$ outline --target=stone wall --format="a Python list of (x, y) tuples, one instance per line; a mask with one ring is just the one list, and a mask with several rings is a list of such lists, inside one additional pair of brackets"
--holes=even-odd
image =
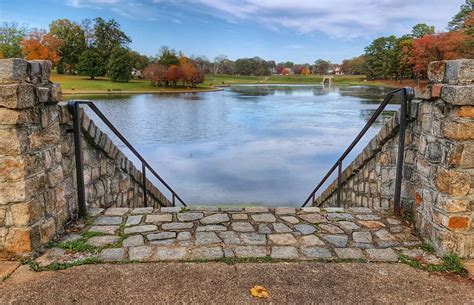
[[(74, 144), (72, 135), (69, 131), (72, 126), (71, 117), (65, 105), (57, 104), (61, 99), (61, 91), (59, 85), (50, 82), (51, 63), (47, 61), (27, 61), (20, 59), (0, 60), (0, 257), (30, 253), (53, 238), (55, 234), (61, 231), (64, 224), (77, 214), (75, 175)], [(143, 205), (142, 174), (111, 141), (86, 115), (82, 112), (86, 194), (88, 207), (107, 207), (114, 206), (137, 207)], [(149, 180), (149, 206), (172, 205)]]
[[(416, 226), (425, 238), (433, 243), (440, 254), (453, 251), (464, 257), (474, 257), (474, 228), (473, 224), (474, 186), (474, 60), (455, 60), (431, 63), (429, 69), (430, 85), (422, 91), (417, 92), (417, 100), (410, 106), (406, 135), (404, 174), (402, 186), (402, 206), (404, 211), (414, 216)], [(379, 133), (343, 172), (343, 182), (342, 201), (345, 206), (362, 206), (387, 209), (393, 209), (393, 204), (398, 134), (398, 115), (385, 124)], [(314, 206), (334, 206), (336, 202), (336, 193), (337, 185), (335, 180), (315, 201)]]
[[(144, 205), (143, 192), (143, 175), (135, 166), (113, 142), (107, 134), (99, 129), (94, 122), (81, 108), (83, 163), (84, 161), (84, 181), (86, 193), (87, 206), (104, 208), (111, 207), (139, 207)], [(60, 104), (59, 109), (61, 117), (61, 122), (62, 157), (64, 174), (69, 185), (73, 186), (75, 181), (75, 166), (73, 132), (67, 132), (72, 129), (72, 117), (66, 104)], [(149, 207), (172, 206), (171, 202), (163, 195), (154, 184), (147, 180), (147, 198)], [(68, 199), (69, 200), (76, 200), (76, 194), (73, 188)]]

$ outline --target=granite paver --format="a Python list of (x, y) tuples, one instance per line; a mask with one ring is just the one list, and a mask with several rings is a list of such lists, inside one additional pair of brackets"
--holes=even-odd
[(222, 208), (212, 207), (206, 208), (190, 207), (185, 210), (178, 208), (163, 208), (159, 209), (141, 208), (112, 208), (99, 211), (91, 225), (83, 230), (105, 234), (102, 236), (95, 236), (88, 239), (87, 243), (96, 247), (100, 253), (90, 253), (106, 261), (159, 261), (216, 259), (224, 257), (270, 257), (274, 259), (294, 260), (329, 259), (352, 259), (372, 261), (397, 261), (400, 253), (411, 254), (421, 252), (423, 257), (433, 263), (440, 260), (418, 248), (421, 241), (411, 233), (411, 228), (393, 216), (387, 217), (381, 212), (362, 207), (345, 209), (339, 208), (319, 208), (315, 207), (301, 208), (286, 207), (282, 208), (251, 207), (247, 208)]

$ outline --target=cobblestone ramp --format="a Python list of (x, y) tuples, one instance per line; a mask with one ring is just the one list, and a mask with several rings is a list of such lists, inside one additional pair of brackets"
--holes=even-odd
[(269, 257), (273, 259), (296, 260), (325, 260), (344, 259), (375, 261), (397, 261), (400, 253), (412, 256), (428, 254), (414, 248), (422, 243), (412, 232), (412, 228), (401, 220), (367, 208), (357, 207), (348, 209), (336, 208), (321, 209), (316, 207), (300, 208), (189, 208), (185, 209), (172, 207), (159, 209), (147, 208), (124, 208), (94, 209), (90, 211), (93, 220), (91, 225), (84, 227), (81, 234), (74, 233), (63, 236), (59, 243), (81, 241), (92, 248), (91, 252), (80, 255), (57, 248), (51, 249), (37, 261), (41, 264), (70, 261), (85, 256), (93, 256), (105, 261), (169, 261), (210, 260), (225, 258), (256, 258)]

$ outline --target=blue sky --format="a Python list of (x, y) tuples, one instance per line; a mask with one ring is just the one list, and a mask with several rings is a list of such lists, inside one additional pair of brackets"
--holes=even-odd
[(75, 21), (100, 16), (104, 18), (114, 18), (121, 24), (122, 28), (133, 40), (131, 48), (147, 55), (156, 55), (161, 45), (167, 45), (188, 55), (204, 55), (210, 59), (222, 54), (227, 55), (230, 59), (258, 56), (279, 62), (289, 60), (298, 63), (311, 63), (319, 57), (336, 62), (361, 54), (366, 46), (376, 37), (393, 34), (398, 35), (410, 32), (412, 25), (423, 22), (436, 26), (438, 31), (444, 30), (448, 22), (458, 10), (464, 0), (240, 0), (86, 0), (0, 0), (0, 20), (26, 23), (30, 26), (47, 28), (52, 19), (67, 18)]

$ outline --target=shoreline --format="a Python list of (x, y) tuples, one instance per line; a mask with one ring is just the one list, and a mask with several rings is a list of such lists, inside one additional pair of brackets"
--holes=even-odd
[(62, 90), (63, 95), (94, 95), (99, 94), (111, 95), (124, 94), (128, 95), (139, 94), (158, 94), (189, 93), (212, 92), (225, 90), (222, 88), (206, 88), (202, 89), (195, 90), (191, 89), (175, 90), (125, 90), (121, 91), (115, 90), (111, 91), (89, 90), (91, 91), (85, 90), (81, 90), (79, 91), (67, 89)]

